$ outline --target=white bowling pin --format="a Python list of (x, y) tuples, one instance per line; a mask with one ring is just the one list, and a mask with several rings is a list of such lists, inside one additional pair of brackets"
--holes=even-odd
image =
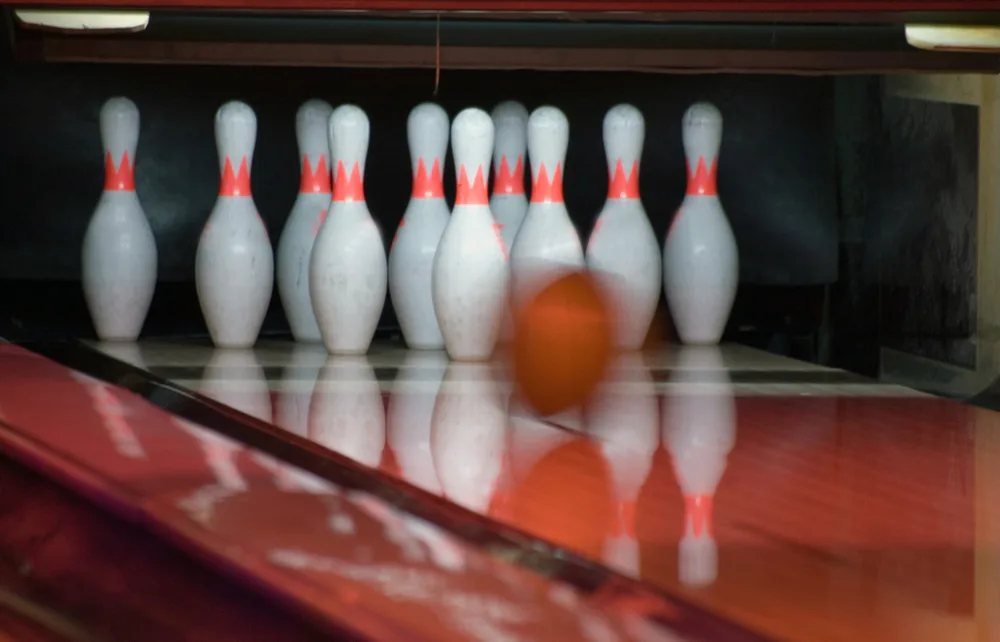
[(679, 546), (679, 578), (684, 585), (703, 586), (711, 584), (717, 576), (717, 548), (712, 527), (714, 494), (727, 465), (727, 458), (736, 441), (736, 411), (732, 385), (718, 347), (699, 347), (680, 348), (664, 402), (663, 440), (672, 458), (676, 480), (684, 496), (685, 508), (684, 533)]
[(329, 138), (334, 167), (333, 197), (328, 216), (321, 227), (312, 252), (310, 271), (310, 287), (314, 310), (326, 348), (332, 354), (363, 354), (368, 351), (384, 307), (387, 288), (387, 258), (381, 234), (366, 205), (363, 182), (370, 132), (369, 120), (362, 109), (353, 105), (343, 105), (335, 109), (329, 120)]
[(640, 575), (639, 546), (635, 531), (635, 510), (639, 493), (652, 468), (652, 458), (660, 442), (659, 405), (653, 380), (640, 354), (635, 352), (624, 352), (617, 357), (609, 370), (609, 374), (599, 387), (586, 412), (586, 431), (598, 441), (611, 470), (615, 485), (617, 517), (614, 535), (606, 540), (605, 561), (622, 572), (635, 577)]
[(432, 295), (436, 314), (449, 356), (456, 360), (485, 360), (492, 354), (496, 345), (501, 321), (508, 295), (510, 274), (506, 250), (489, 207), (486, 183), (494, 137), (493, 123), (489, 115), (480, 109), (468, 108), (459, 113), (452, 125), (452, 148), (457, 177), (455, 206), (435, 256), (432, 280)]
[(154, 292), (157, 274), (157, 249), (152, 231), (135, 191), (134, 165), (139, 133), (140, 117), (136, 105), (128, 98), (118, 97), (105, 101), (100, 113), (100, 128), (105, 164), (105, 182), (104, 189), (85, 233), (82, 251), (82, 280), (85, 298), (98, 336), (102, 341), (134, 341), (142, 329)]
[(294, 340), (301, 342), (320, 342), (321, 336), (313, 309), (309, 287), (309, 273), (312, 248), (320, 227), (326, 217), (331, 201), (331, 163), (327, 130), (333, 109), (328, 103), (320, 100), (309, 100), (300, 107), (296, 116), (296, 133), (300, 158), (300, 189), (278, 243), (277, 250), (277, 281), (279, 294)]
[(449, 366), (437, 397), (431, 423), (431, 446), (438, 478), (446, 498), (472, 511), (483, 513), (487, 511), (501, 473), (506, 444), (507, 418), (491, 367), (487, 364), (453, 363)]
[(380, 388), (373, 369), (365, 356), (330, 356), (323, 367), (315, 387), (310, 411), (309, 436), (311, 440), (368, 467), (376, 467), (380, 463), (385, 443), (385, 412)]
[(661, 248), (641, 201), (639, 189), (639, 169), (645, 134), (645, 123), (641, 112), (632, 105), (623, 104), (614, 107), (606, 114), (603, 125), (603, 136), (609, 175), (609, 188), (606, 202), (592, 229), (586, 252), (588, 266), (600, 275), (608, 287), (607, 296), (614, 302), (616, 343), (621, 349), (634, 350), (642, 347), (658, 305), (662, 284)]
[(525, 218), (511, 250), (511, 267), (514, 309), (527, 301), (542, 284), (564, 272), (582, 268), (586, 262), (578, 233), (571, 220), (563, 198), (563, 175), (569, 135), (569, 123), (564, 113), (555, 107), (545, 106), (536, 109), (530, 116), (528, 126), (528, 150), (532, 175), (531, 201)]
[(388, 263), (390, 297), (407, 346), (412, 349), (442, 349), (444, 342), (434, 310), (431, 288), (434, 257), (442, 235), (448, 223), (450, 213), (444, 195), (442, 175), (449, 134), (449, 120), (445, 110), (433, 103), (424, 103), (415, 107), (410, 113), (407, 124), (407, 132), (413, 179), (412, 195), (390, 250)]
[(201, 309), (214, 344), (221, 348), (248, 348), (256, 342), (273, 294), (274, 258), (267, 230), (257, 210), (251, 192), (250, 175), (256, 138), (257, 121), (251, 106), (238, 101), (232, 101), (220, 107), (215, 116), (215, 133), (220, 165), (221, 179), (219, 196), (204, 228), (197, 248), (195, 271), (196, 286)]
[(392, 448), (399, 466), (401, 476), (405, 481), (431, 493), (440, 493), (441, 489), (431, 449), (431, 422), (438, 393), (448, 367), (448, 358), (445, 352), (424, 352), (410, 351), (406, 356), (393, 385), (387, 411), (387, 442)]
[(686, 344), (717, 344), (723, 335), (737, 290), (739, 275), (739, 261), (736, 241), (717, 194), (717, 166), (722, 134), (722, 115), (714, 105), (707, 103), (695, 103), (685, 113), (682, 130), (688, 175), (686, 195), (669, 228), (664, 249), (664, 289), (675, 326), (682, 342)]
[(528, 112), (522, 103), (514, 101), (505, 101), (495, 107), (491, 115), (495, 130), (495, 139), (493, 155), (494, 182), (490, 203), (490, 208), (500, 226), (501, 235), (507, 248), (511, 248), (528, 209), (528, 200), (525, 192), (524, 169), (526, 161)]

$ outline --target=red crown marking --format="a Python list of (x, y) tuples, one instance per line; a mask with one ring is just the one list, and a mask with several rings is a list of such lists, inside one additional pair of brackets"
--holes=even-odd
[(493, 227), (495, 232), (496, 237), (499, 243), (504, 256), (505, 261), (509, 259), (507, 249), (502, 237), (502, 231), (504, 224), (494, 223)]
[(563, 193), (561, 164), (557, 164), (551, 181), (549, 181), (545, 165), (541, 163), (537, 177), (532, 184), (531, 203), (560, 203), (564, 202)]
[(129, 161), (129, 156), (127, 150), (123, 153), (119, 167), (116, 170), (110, 151), (107, 151), (105, 158), (105, 178), (104, 191), (135, 191), (134, 174), (134, 167)]
[(686, 521), (689, 526), (694, 537), (699, 538), (703, 536), (711, 537), (712, 533), (712, 512), (713, 500), (712, 495), (689, 495), (684, 497), (686, 517)]
[(634, 160), (629, 173), (626, 174), (622, 160), (618, 158), (613, 175), (609, 172), (609, 184), (608, 199), (639, 199), (639, 166), (638, 159)]
[(328, 213), (328, 209), (323, 209), (319, 214), (313, 226), (312, 231), (312, 235), (315, 237), (318, 233), (326, 218)]
[(443, 182), (440, 169), (439, 159), (435, 158), (429, 175), (423, 158), (418, 159), (418, 166), (413, 178), (412, 198), (443, 198), (444, 194), (443, 187)]
[(696, 168), (693, 175), (689, 164), (687, 165), (688, 177), (686, 195), (709, 196), (713, 196), (717, 195), (717, 158), (713, 159), (710, 167), (706, 167), (705, 159), (701, 156), (698, 156)]
[(222, 196), (250, 196), (251, 192), (250, 179), (247, 159), (245, 156), (241, 159), (238, 173), (234, 172), (231, 160), (228, 156), (225, 159), (219, 195)]
[(352, 165), (349, 177), (344, 166), (343, 161), (338, 161), (336, 170), (334, 174), (333, 195), (332, 199), (336, 202), (361, 202), (365, 200), (363, 183), (359, 164), (356, 160)]
[(321, 154), (318, 162), (315, 171), (312, 170), (310, 161), (308, 155), (303, 155), (303, 159), (300, 184), (300, 193), (331, 193), (331, 176), (326, 164), (325, 154)]
[(509, 167), (507, 156), (502, 156), (499, 167), (495, 168), (493, 190), (493, 194), (516, 195), (525, 193), (524, 186), (524, 175), (523, 160), (521, 154), (517, 158), (515, 167), (512, 174)]
[(457, 184), (455, 205), (488, 205), (488, 194), (482, 166), (478, 164), (473, 181), (470, 183), (465, 165), (462, 165), (459, 171), (459, 176)]

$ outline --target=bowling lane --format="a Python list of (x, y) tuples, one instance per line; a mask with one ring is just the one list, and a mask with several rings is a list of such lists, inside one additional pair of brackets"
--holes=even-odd
[(408, 352), (396, 346), (376, 345), (367, 357), (328, 357), (322, 347), (265, 341), (252, 351), (215, 350), (206, 344), (152, 341), (136, 345), (94, 345), (111, 355), (302, 436), (470, 509), (536, 534), (775, 638), (808, 641), (904, 640), (908, 642), (973, 639), (987, 607), (983, 597), (1000, 585), (991, 549), (996, 494), (998, 415), (899, 387), (733, 345), (716, 348), (673, 348), (650, 354), (622, 356), (591, 408), (543, 423), (517, 407), (500, 364), (455, 364), (439, 353)]

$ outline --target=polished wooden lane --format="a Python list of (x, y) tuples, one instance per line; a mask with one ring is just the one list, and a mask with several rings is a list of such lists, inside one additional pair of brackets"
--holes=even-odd
[(909, 642), (976, 639), (991, 627), (988, 595), (996, 595), (992, 531), (997, 415), (895, 386), (734, 346), (715, 349), (675, 349), (621, 359), (600, 397), (586, 411), (543, 422), (518, 409), (503, 376), (503, 367), (449, 364), (443, 356), (378, 346), (366, 359), (328, 358), (322, 348), (265, 342), (254, 352), (215, 351), (205, 345), (154, 343), (103, 348), (123, 359), (439, 495), (455, 503), (568, 548), (775, 638), (808, 641), (899, 640)]
[[(90, 630), (111, 631), (101, 639), (163, 639), (229, 639), (526, 640), (757, 641), (765, 638), (567, 553), (553, 554), (550, 546), (509, 529), (494, 534), (495, 523), (358, 465), (335, 451), (324, 449), (209, 400), (202, 400), (133, 368), (86, 350), (87, 373), (65, 367), (76, 348), (35, 346), (35, 352), (0, 341), (0, 445), (8, 458), (0, 458), (0, 569), (15, 568), (33, 587), (54, 599), (52, 606), (77, 615)], [(331, 435), (384, 426), (380, 392), (366, 359), (322, 364), (334, 368), (313, 385), (325, 400), (310, 403), (310, 413), (323, 411), (321, 423)], [(213, 353), (216, 391), (241, 404), (259, 402), (258, 388), (246, 369), (246, 353)], [(210, 566), (192, 565), (176, 551), (195, 555)], [(148, 591), (169, 588), (161, 601)], [(229, 437), (235, 424), (243, 442)], [(380, 412), (367, 416), (373, 398)], [(367, 445), (371, 437), (345, 441)]]

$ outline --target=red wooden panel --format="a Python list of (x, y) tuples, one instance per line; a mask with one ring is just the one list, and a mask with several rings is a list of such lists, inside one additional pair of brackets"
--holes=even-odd
[[(317, 10), (383, 10), (498, 11), (677, 12), (864, 12), (993, 11), (1000, 10), (998, 0), (622, 0), (616, 3), (604, 0), (368, 0), (145, 0), (141, 6), (150, 8), (169, 7), (236, 8), (286, 10), (304, 9)], [(137, 3), (133, 0), (21, 0), (17, 6), (41, 5), (60, 6), (116, 7), (135, 7)]]

